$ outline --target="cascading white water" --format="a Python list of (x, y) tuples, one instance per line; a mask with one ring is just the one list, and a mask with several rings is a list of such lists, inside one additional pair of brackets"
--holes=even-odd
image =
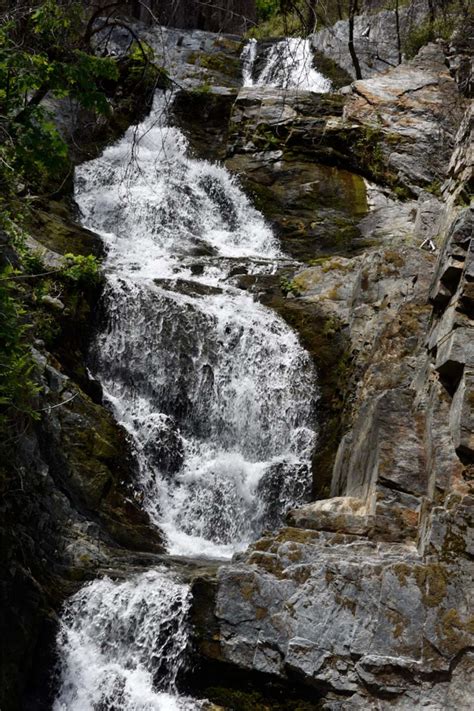
[(152, 711), (189, 711), (201, 708), (201, 703), (176, 695), (176, 678), (183, 665), (188, 636), (187, 615), (190, 603), (189, 587), (173, 579), (168, 571), (153, 570), (121, 582), (114, 582), (107, 578), (94, 581), (80, 589), (67, 603), (62, 615), (57, 645), (61, 663), (59, 673), (60, 690), (53, 706), (53, 711)]
[(262, 66), (256, 71), (256, 62), (258, 54), (258, 42), (252, 38), (245, 46), (241, 57), (243, 64), (243, 87), (262, 86), (323, 93), (331, 91), (331, 82), (313, 67), (313, 55), (310, 40), (299, 37), (290, 38), (288, 37), (274, 43), (266, 49), (261, 62)]
[[(166, 97), (157, 95), (151, 115), (96, 159), (76, 169), (76, 199), (82, 211), (84, 224), (101, 233), (107, 248), (104, 324), (93, 349), (94, 371), (117, 418), (130, 433), (139, 467), (139, 485), (151, 519), (167, 534), (169, 552), (223, 558), (244, 547), (264, 529), (281, 523), (285, 511), (307, 496), (310, 483), (310, 458), (314, 446), (313, 409), (315, 400), (314, 373), (308, 354), (302, 349), (294, 332), (274, 313), (235, 285), (236, 274), (272, 274), (282, 256), (271, 231), (224, 168), (186, 157), (187, 142), (178, 129), (166, 125)], [(201, 708), (199, 702), (176, 695), (176, 679), (182, 668), (187, 639), (186, 619), (189, 605), (189, 586), (176, 581), (170, 572), (157, 569), (120, 583), (105, 579), (89, 583), (67, 602), (58, 636), (59, 688), (53, 711), (184, 711)]]
[(249, 87), (254, 86), (255, 83), (253, 78), (255, 62), (257, 58), (257, 40), (251, 38), (244, 46), (240, 57), (242, 64), (242, 82), (244, 87)]
[(163, 97), (158, 97), (151, 115), (141, 126), (131, 128), (120, 142), (77, 170), (76, 197), (86, 225), (103, 233), (108, 247), (106, 303), (107, 321), (95, 344), (95, 370), (118, 420), (128, 429), (135, 443), (145, 506), (153, 519), (167, 535), (170, 553), (225, 557), (246, 546), (264, 527), (275, 526), (288, 508), (307, 496), (310, 478), (309, 461), (314, 440), (311, 418), (314, 401), (314, 374), (308, 357), (291, 329), (275, 313), (257, 303), (252, 296), (232, 285), (229, 276), (238, 264), (248, 270), (271, 271), (281, 255), (271, 231), (224, 168), (187, 157), (185, 139), (178, 129), (167, 126)]

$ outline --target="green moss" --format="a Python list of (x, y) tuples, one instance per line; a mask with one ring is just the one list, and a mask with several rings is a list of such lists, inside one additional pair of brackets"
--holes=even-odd
[(335, 457), (345, 424), (344, 415), (346, 403), (351, 394), (353, 365), (351, 352), (345, 331), (337, 318), (327, 316), (316, 303), (310, 305), (299, 299), (285, 300), (280, 304), (275, 304), (277, 309), (285, 319), (297, 332), (304, 346), (314, 359), (318, 374), (318, 382), (321, 394), (320, 405), (318, 409), (319, 442), (313, 457), (313, 495), (320, 498), (328, 494)]
[(319, 532), (310, 530), (290, 527), (286, 527), (280, 530), (279, 530), (275, 538), (278, 543), (287, 543), (292, 542), (302, 544), (309, 544), (320, 538)]
[(69, 209), (65, 203), (51, 201), (43, 207), (37, 209), (31, 213), (28, 223), (28, 230), (44, 247), (61, 255), (69, 253), (86, 256), (91, 254), (99, 258), (103, 253), (102, 241), (97, 235), (73, 222)]
[(384, 255), (384, 261), (394, 265), (398, 268), (404, 267), (405, 262), (404, 258), (400, 254), (400, 253), (394, 250), (385, 250)]
[(317, 50), (313, 50), (314, 62), (316, 68), (326, 77), (332, 82), (333, 89), (335, 90), (352, 83), (353, 79), (350, 74), (343, 69), (338, 64), (325, 54)]
[(390, 170), (384, 150), (384, 146), (390, 147), (400, 142), (402, 138), (397, 134), (386, 131), (380, 125), (372, 124), (364, 124), (359, 127), (356, 136), (348, 139), (351, 150), (356, 158), (361, 170), (377, 182), (390, 186), (400, 199), (407, 199), (411, 194), (407, 186), (399, 183), (399, 177)]
[(199, 94), (209, 94), (211, 91), (212, 87), (210, 83), (206, 81), (199, 86), (194, 89), (193, 90), (194, 93)]
[[(250, 556), (248, 560), (249, 564), (257, 565), (262, 569), (279, 579), (283, 579), (285, 578), (283, 566), (281, 562), (277, 556), (273, 554), (269, 554), (262, 552), (254, 551)], [(252, 594), (256, 591), (252, 586)]]
[(393, 637), (398, 640), (402, 635), (406, 627), (406, 624), (404, 619), (399, 612), (395, 610), (387, 609), (386, 614), (387, 618), (389, 619), (393, 626)]
[(435, 607), (440, 605), (445, 599), (447, 592), (447, 573), (444, 565), (436, 564), (428, 564), (424, 566), (415, 566), (414, 573), (416, 581), (422, 593), (422, 597), (424, 604), (428, 607)]
[(298, 284), (296, 279), (290, 280), (286, 277), (282, 277), (280, 281), (280, 287), (283, 293), (286, 295), (290, 293), (298, 297), (301, 293), (300, 288)]
[(406, 586), (408, 578), (413, 574), (413, 567), (405, 563), (398, 563), (391, 566), (391, 571), (395, 574), (398, 579), (401, 586)]
[(429, 184), (425, 186), (424, 185), (424, 190), (436, 196), (436, 197), (440, 197), (441, 195), (441, 182), (438, 180), (434, 180)]
[(192, 52), (187, 59), (188, 63), (216, 72), (235, 78), (240, 77), (241, 71), (241, 65), (239, 59), (222, 52), (211, 53), (199, 52)]
[(403, 186), (394, 186), (393, 191), (397, 197), (399, 199), (403, 201), (410, 199), (411, 195), (410, 191), (407, 187)]

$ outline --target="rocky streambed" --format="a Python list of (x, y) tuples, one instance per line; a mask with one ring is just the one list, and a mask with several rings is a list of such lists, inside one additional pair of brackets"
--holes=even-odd
[[(8, 512), (20, 528), (25, 565), (17, 569), (13, 586), (24, 641), (13, 624), (10, 688), (19, 687), (18, 661), (42, 646), (49, 651), (30, 676), (26, 702), (36, 708), (192, 709), (213, 703), (232, 709), (470, 708), (472, 690), (472, 387), (471, 210), (466, 204), (472, 173), (469, 107), (441, 46), (428, 45), (412, 62), (330, 94), (258, 84), (241, 88), (240, 39), (201, 33), (166, 33), (166, 48), (186, 90), (157, 99), (146, 121), (77, 172), (76, 193), (83, 224), (97, 233), (80, 231), (83, 242), (106, 245), (100, 314), (92, 339), (87, 327), (68, 362), (64, 347), (49, 357), (37, 343), (45, 414), (21, 451), (23, 469), (36, 472), (25, 492), (27, 508)], [(97, 313), (97, 291), (82, 306)], [(40, 537), (33, 537), (29, 517), (39, 521)], [(46, 687), (54, 664), (57, 670), (50, 692)], [(147, 29), (150, 45), (164, 41)], [(56, 259), (49, 242), (43, 258)], [(203, 159), (221, 160), (228, 171)]]

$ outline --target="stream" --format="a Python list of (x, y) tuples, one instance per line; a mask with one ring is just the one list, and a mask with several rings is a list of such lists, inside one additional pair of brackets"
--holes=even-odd
[[(173, 94), (157, 92), (150, 115), (100, 156), (76, 169), (75, 194), (84, 225), (101, 235), (106, 248), (103, 324), (91, 348), (91, 369), (115, 418), (129, 433), (137, 465), (136, 490), (152, 522), (163, 532), (170, 555), (226, 561), (263, 533), (282, 524), (287, 510), (310, 498), (311, 458), (315, 445), (316, 375), (309, 356), (288, 324), (238, 285), (242, 274), (275, 274), (287, 260), (269, 226), (248, 200), (236, 180), (223, 167), (189, 157), (186, 138), (168, 119)], [(90, 582), (69, 599), (63, 611), (57, 640), (59, 689), (53, 711), (121, 710), (142, 711), (202, 708), (202, 703), (179, 694), (179, 676), (186, 665), (190, 588), (172, 569), (158, 568), (116, 582), (106, 577)], [(273, 45), (261, 75), (253, 80), (254, 43), (244, 48), (244, 84), (299, 87), (304, 73), (310, 90), (323, 91), (325, 79), (310, 67), (305, 52), (290, 40)], [(289, 63), (298, 71), (282, 79), (281, 68)]]

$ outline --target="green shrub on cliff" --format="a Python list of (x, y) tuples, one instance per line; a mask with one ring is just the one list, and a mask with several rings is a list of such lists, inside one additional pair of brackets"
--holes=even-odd
[[(4, 229), (0, 265), (0, 428), (4, 442), (26, 416), (35, 416), (35, 396), (38, 390), (34, 376), (34, 365), (29, 342), (32, 319), (25, 306), (28, 302), (28, 278), (40, 269), (39, 261), (26, 253), (21, 229), (27, 222), (31, 204), (51, 186), (57, 186), (70, 171), (68, 150), (43, 102), (48, 95), (56, 98), (71, 97), (84, 107), (102, 115), (109, 111), (109, 103), (103, 88), (106, 82), (116, 79), (119, 74), (116, 59), (94, 56), (87, 36), (87, 18), (84, 4), (67, 1), (61, 4), (48, 0), (26, 2), (21, 0), (15, 3), (2, 3), (0, 18), (0, 228)], [(70, 264), (65, 271), (65, 277), (79, 282), (96, 280), (97, 264), (76, 262)]]
[(83, 286), (94, 286), (99, 282), (100, 274), (99, 264), (96, 258), (92, 255), (83, 256), (83, 255), (66, 254), (65, 256), (67, 263), (62, 273), (65, 279)]
[(117, 77), (118, 69), (113, 59), (94, 56), (84, 41), (84, 8), (79, 3), (71, 2), (61, 5), (50, 0), (37, 3), (18, 3), (14, 9), (7, 10), (1, 18), (0, 31), (0, 188), (3, 202), (13, 196), (43, 189), (51, 175), (67, 172), (68, 166), (67, 148), (42, 102), (48, 94), (57, 98), (72, 97), (85, 107), (100, 113), (107, 113), (109, 106), (101, 86), (103, 82)]
[(423, 46), (438, 39), (448, 40), (455, 29), (456, 23), (455, 17), (440, 17), (433, 21), (428, 19), (423, 23), (412, 28), (404, 39), (403, 46), (406, 58), (413, 58)]
[(34, 366), (28, 342), (29, 326), (25, 318), (25, 311), (18, 296), (15, 292), (16, 286), (12, 278), (12, 268), (8, 267), (0, 273), (0, 433), (2, 440), (9, 435), (9, 425), (14, 421), (22, 420), (26, 417), (36, 417), (34, 406), (34, 398), (38, 391), (37, 385), (33, 376)]

